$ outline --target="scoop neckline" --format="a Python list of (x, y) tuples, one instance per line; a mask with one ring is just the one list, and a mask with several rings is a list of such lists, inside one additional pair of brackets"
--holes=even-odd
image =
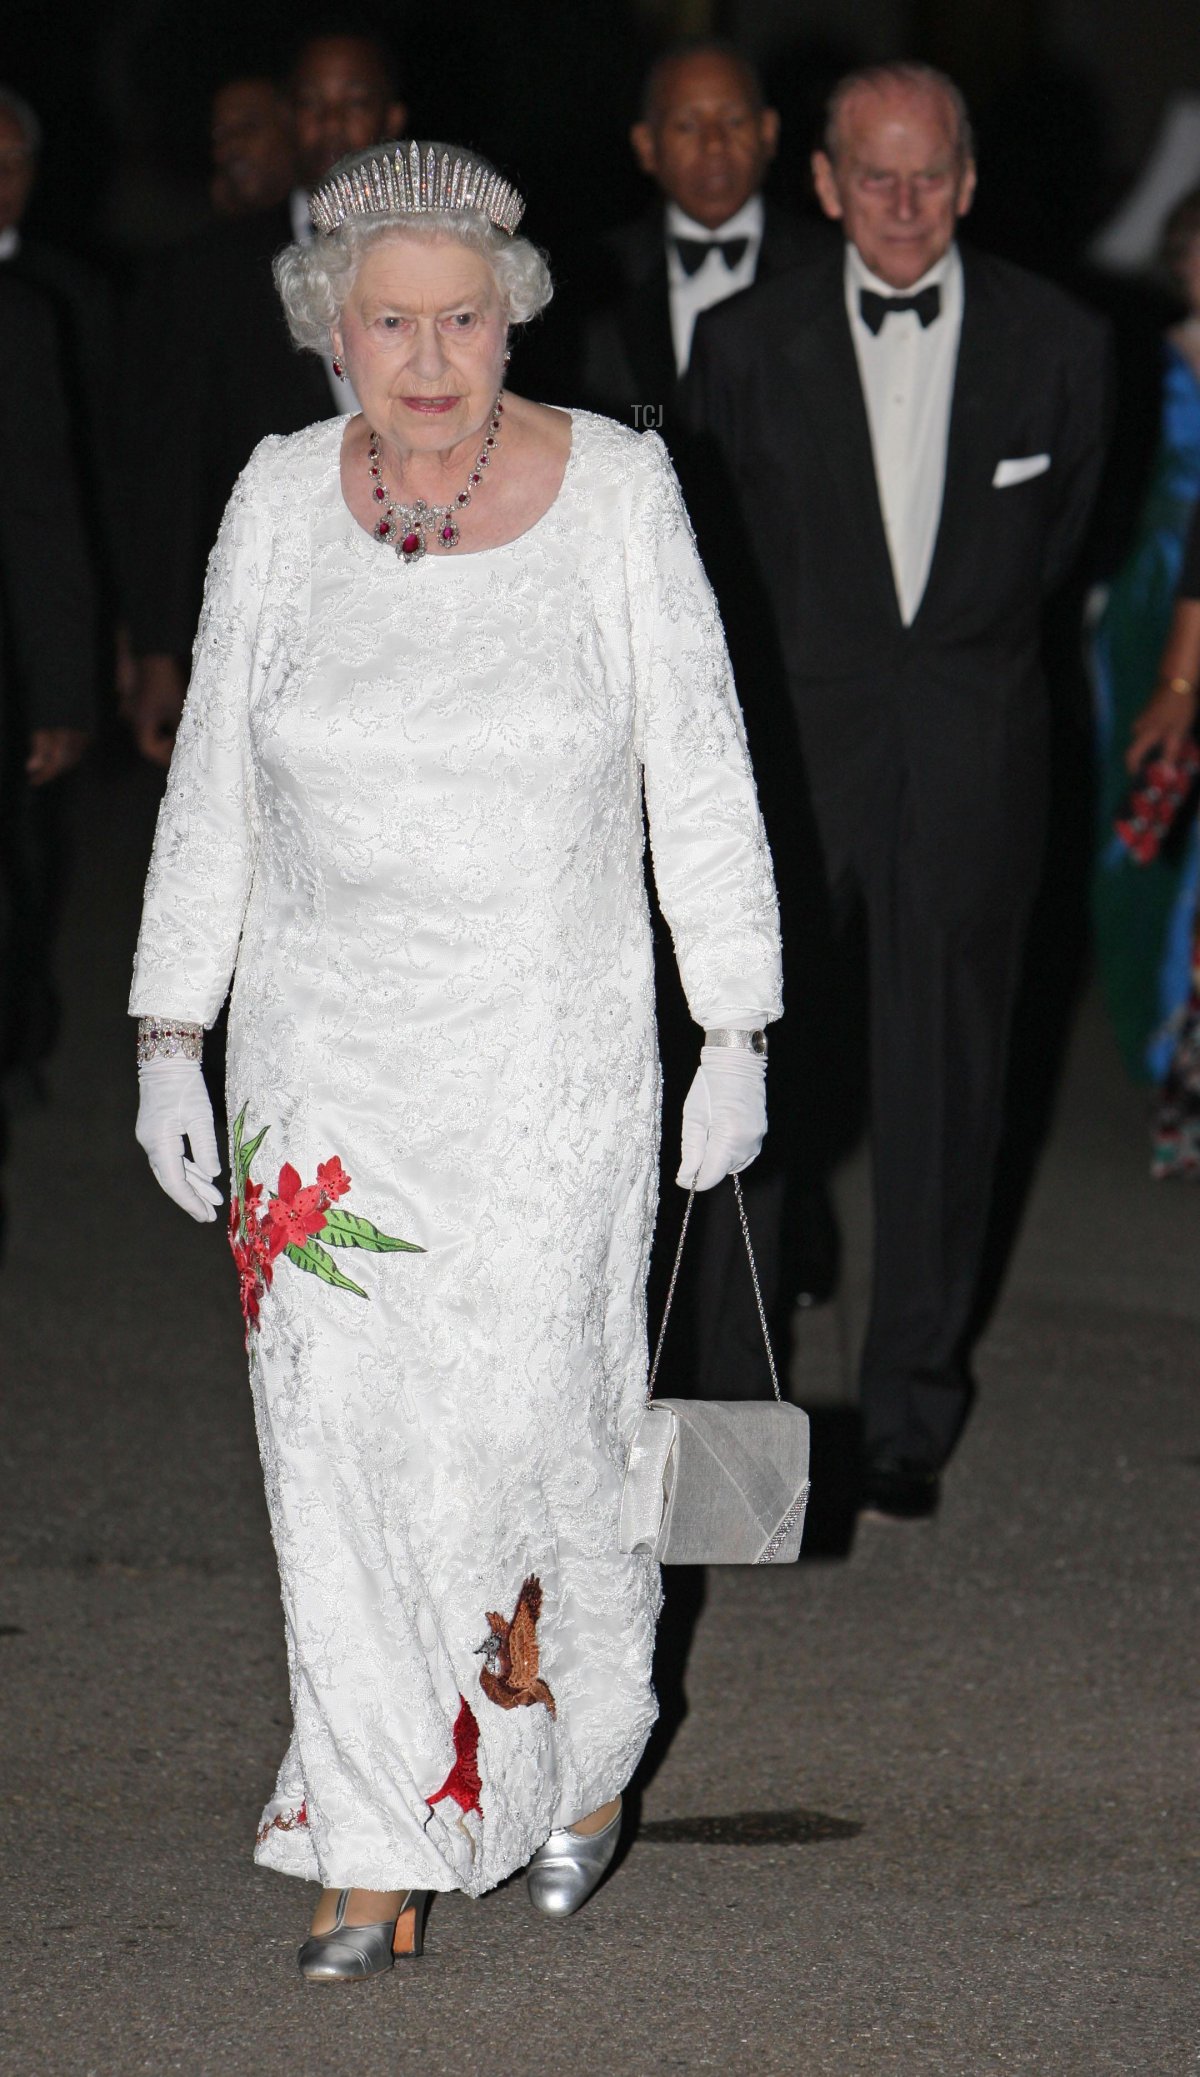
[[(562, 476), (554, 498), (541, 514), (521, 533), (509, 540), (484, 549), (426, 554), (419, 559), (423, 567), (474, 562), (506, 553), (529, 542), (553, 517), (562, 503), (574, 473), (578, 447), (578, 412), (562, 407), (554, 407), (564, 410), (570, 421), (570, 440)], [(335, 493), (353, 537), (368, 551), (378, 552), (386, 548), (356, 518), (341, 487), (341, 460), (346, 428), (344, 421), (335, 451)]]

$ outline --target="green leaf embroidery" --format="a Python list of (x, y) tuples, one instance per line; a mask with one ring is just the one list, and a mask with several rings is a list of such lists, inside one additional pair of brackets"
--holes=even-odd
[(373, 1252), (426, 1252), (420, 1246), (382, 1233), (371, 1221), (360, 1215), (338, 1208), (331, 1208), (326, 1214), (326, 1222), (321, 1236), (331, 1247), (346, 1248), (358, 1248)]
[(258, 1150), (268, 1133), (270, 1127), (264, 1127), (250, 1142), (243, 1147), (241, 1157), (244, 1174), (244, 1180), (249, 1180), (249, 1173), (251, 1164)]
[(247, 1104), (243, 1106), (236, 1119), (233, 1128), (233, 1149), (235, 1194), (240, 1200), (244, 1200), (246, 1184), (250, 1178), (251, 1164), (269, 1129), (264, 1126), (248, 1144), (243, 1140)]
[[(257, 1299), (261, 1299), (269, 1278), (269, 1253), (275, 1244), (270, 1237), (269, 1215), (246, 1204), (246, 1195), (252, 1184), (251, 1166), (270, 1129), (264, 1126), (250, 1141), (245, 1138), (248, 1104), (243, 1104), (232, 1125), (232, 1162), (235, 1193), (239, 1202), (238, 1225), (230, 1239), (242, 1273), (243, 1304), (250, 1346), (257, 1321)], [(332, 1206), (326, 1189), (311, 1194), (324, 1207), (321, 1234), (333, 1249), (354, 1248), (373, 1253), (398, 1252), (425, 1253), (419, 1245), (385, 1234), (367, 1218)], [(288, 1244), (282, 1251), (295, 1267), (318, 1278), (330, 1287), (341, 1289), (367, 1300), (370, 1294), (341, 1272), (325, 1245), (312, 1235), (301, 1242)], [(332, 1179), (336, 1184), (341, 1162), (334, 1162)], [(277, 1202), (276, 1192), (269, 1192), (268, 1205)], [(349, 1181), (342, 1174), (340, 1188), (349, 1188)]]
[(313, 1274), (328, 1285), (349, 1291), (365, 1299), (369, 1294), (340, 1272), (326, 1249), (311, 1237), (302, 1244), (288, 1244), (283, 1251), (287, 1258), (300, 1269)]
[(246, 1164), (243, 1155), (243, 1131), (248, 1104), (244, 1104), (234, 1122), (232, 1132), (233, 1146), (234, 1194), (240, 1199), (243, 1195), (246, 1176)]

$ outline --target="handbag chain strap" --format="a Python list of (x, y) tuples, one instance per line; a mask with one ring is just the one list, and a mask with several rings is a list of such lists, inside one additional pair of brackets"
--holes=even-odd
[[(782, 1397), (752, 1245), (739, 1176), (735, 1174), (732, 1178), (741, 1229), (746, 1248), (758, 1314), (775, 1398), (782, 1403)], [(652, 1401), (669, 1318), (678, 1280), (687, 1233), (696, 1193), (694, 1187), (689, 1192), (648, 1382), (648, 1403)]]

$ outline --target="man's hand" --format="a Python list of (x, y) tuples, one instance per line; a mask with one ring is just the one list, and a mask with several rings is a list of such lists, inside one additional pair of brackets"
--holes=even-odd
[(59, 778), (79, 763), (90, 740), (87, 731), (71, 728), (46, 728), (34, 730), (30, 737), (30, 746), (25, 768), (31, 787), (41, 787)]
[(130, 719), (137, 748), (146, 759), (165, 768), (170, 764), (175, 735), (183, 708), (186, 691), (185, 676), (177, 660), (173, 655), (151, 654), (138, 659), (136, 688), (131, 704)]

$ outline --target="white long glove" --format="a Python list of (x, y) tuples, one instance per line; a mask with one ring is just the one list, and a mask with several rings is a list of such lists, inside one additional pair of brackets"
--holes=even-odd
[[(153, 1174), (164, 1192), (198, 1222), (214, 1222), (223, 1196), (213, 1183), (221, 1166), (212, 1111), (200, 1063), (176, 1057), (161, 1057), (142, 1064), (138, 1069), (140, 1100), (134, 1135), (148, 1157)], [(184, 1153), (184, 1135), (192, 1148), (190, 1160)]]
[(765, 1096), (765, 1058), (742, 1049), (704, 1046), (701, 1050), (701, 1064), (683, 1105), (682, 1158), (677, 1183), (686, 1189), (709, 1190), (728, 1175), (740, 1173), (758, 1157), (767, 1128)]

